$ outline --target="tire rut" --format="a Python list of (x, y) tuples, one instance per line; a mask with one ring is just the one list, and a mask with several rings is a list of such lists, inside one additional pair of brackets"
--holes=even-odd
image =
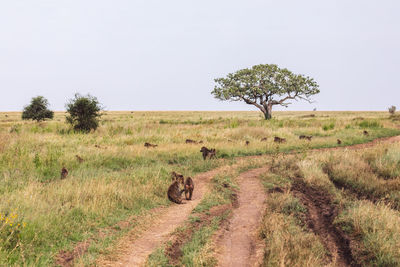
[(118, 259), (104, 259), (97, 263), (101, 266), (143, 266), (147, 258), (159, 245), (168, 240), (170, 234), (188, 218), (191, 212), (200, 202), (207, 189), (210, 182), (213, 177), (225, 168), (221, 167), (198, 175), (194, 177), (196, 189), (193, 193), (193, 201), (187, 201), (183, 204), (170, 206), (164, 210), (162, 215), (148, 229), (141, 233), (139, 237), (135, 238), (121, 241), (118, 247)]
[(257, 231), (262, 219), (262, 215), (265, 209), (264, 200), (265, 202), (265, 192), (262, 183), (258, 178), (261, 174), (266, 172), (269, 168), (258, 168), (242, 173), (237, 179), (240, 189), (238, 196), (238, 207), (234, 209), (233, 214), (227, 225), (226, 229), (219, 230), (215, 238), (215, 242), (220, 249), (216, 255), (218, 262), (218, 266), (240, 267), (253, 266), (261, 264), (263, 253), (264, 244), (258, 235)]
[(350, 245), (351, 241), (349, 237), (343, 233), (344, 232), (332, 224), (338, 213), (338, 209), (332, 204), (332, 200), (328, 193), (322, 190), (306, 185), (300, 178), (296, 178), (293, 183), (291, 190), (294, 196), (298, 198), (307, 209), (307, 216), (306, 221), (307, 225), (313, 232), (319, 236), (326, 249), (330, 252), (331, 260), (338, 266), (361, 266), (355, 262)]

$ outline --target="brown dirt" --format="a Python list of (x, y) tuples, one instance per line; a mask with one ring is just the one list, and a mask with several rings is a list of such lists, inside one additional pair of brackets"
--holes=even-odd
[(238, 207), (233, 212), (232, 218), (230, 219), (225, 228), (220, 230), (215, 237), (215, 241), (219, 250), (216, 255), (218, 262), (218, 266), (239, 266), (237, 267), (253, 266), (261, 264), (263, 253), (263, 243), (258, 234), (258, 228), (262, 219), (262, 215), (265, 208), (264, 204), (265, 196), (265, 192), (263, 186), (258, 178), (261, 174), (266, 172), (269, 168), (258, 168), (242, 173), (237, 179), (240, 189), (237, 199), (238, 203)]
[(117, 258), (103, 259), (97, 264), (101, 266), (142, 266), (145, 262), (147, 258), (159, 245), (168, 240), (169, 234), (175, 230), (179, 226), (183, 224), (190, 214), (194, 207), (198, 205), (206, 191), (211, 179), (218, 173), (224, 170), (225, 166), (217, 169), (204, 173), (198, 175), (194, 177), (195, 189), (193, 193), (193, 197), (191, 201), (186, 201), (181, 205), (172, 205), (165, 209), (159, 219), (154, 223), (138, 237), (128, 237), (120, 242), (118, 249)]
[(352, 240), (339, 229), (333, 225), (333, 222), (338, 213), (337, 207), (332, 204), (332, 200), (328, 193), (321, 189), (314, 188), (306, 185), (303, 181), (298, 178), (296, 178), (292, 185), (292, 189), (291, 190), (296, 197), (299, 198), (302, 203), (307, 209), (307, 216), (306, 221), (307, 225), (313, 232), (319, 236), (326, 249), (330, 252), (331, 259), (335, 264), (337, 266), (360, 266), (354, 261), (350, 244)]
[(61, 266), (66, 267), (73, 266), (74, 264), (74, 259), (81, 257), (87, 250), (90, 244), (90, 241), (86, 241), (84, 242), (79, 242), (72, 251), (60, 251), (56, 257), (56, 263), (55, 261), (56, 266)]
[[(199, 220), (193, 223), (188, 223), (186, 228), (175, 235), (174, 236), (170, 243), (166, 248), (166, 254), (169, 259), (169, 263), (174, 266), (179, 264), (179, 259), (183, 254), (181, 249), (184, 244), (192, 237), (193, 233), (205, 225), (210, 223), (212, 219), (218, 216), (222, 216), (224, 214), (228, 211), (232, 209), (232, 205), (226, 204), (227, 205), (216, 206), (211, 208), (208, 212), (204, 214), (200, 214)], [(224, 223), (225, 221), (221, 222)]]

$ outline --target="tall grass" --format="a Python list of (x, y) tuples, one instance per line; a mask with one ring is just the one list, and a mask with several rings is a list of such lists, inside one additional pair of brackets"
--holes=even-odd
[[(185, 139), (203, 140), (206, 147), (216, 147), (218, 157), (223, 158), (270, 153), (295, 149), (303, 150), (315, 147), (335, 146), (337, 137), (347, 144), (364, 142), (378, 137), (394, 135), (399, 132), (390, 128), (396, 124), (379, 113), (315, 113), (317, 117), (302, 117), (305, 113), (276, 113), (276, 118), (266, 122), (255, 112), (106, 112), (97, 131), (88, 135), (72, 132), (65, 123), (65, 113), (56, 113), (54, 120), (40, 123), (20, 121), (20, 113), (0, 113), (0, 213), (16, 210), (26, 223), (18, 236), (18, 246), (7, 248), (0, 246), (4, 257), (0, 257), (0, 265), (50, 265), (59, 251), (72, 249), (77, 242), (98, 237), (100, 232), (134, 215), (140, 217), (144, 212), (156, 207), (171, 205), (166, 198), (166, 191), (170, 182), (169, 172), (176, 171), (189, 176), (225, 164), (223, 160), (203, 161), (199, 150), (201, 145), (185, 145)], [(360, 116), (373, 120), (378, 120), (383, 127), (370, 128), (368, 137), (364, 136), (355, 118)], [(278, 147), (272, 140), (274, 135), (287, 138), (288, 142)], [(329, 122), (335, 116), (335, 128), (326, 132), (321, 127)], [(298, 140), (298, 134), (314, 135), (312, 143)], [(60, 170), (64, 165), (70, 173), (66, 179), (60, 180)], [(157, 143), (157, 149), (147, 149), (143, 147), (144, 142)], [(84, 162), (80, 163), (75, 159), (76, 154), (83, 158)], [(260, 142), (263, 137), (269, 137), (268, 142)], [(250, 140), (250, 146), (244, 146), (245, 140)], [(353, 126), (346, 129), (346, 125)]]

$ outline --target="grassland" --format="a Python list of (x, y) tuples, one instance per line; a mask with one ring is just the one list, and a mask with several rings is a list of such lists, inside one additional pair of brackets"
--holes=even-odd
[[(379, 144), (375, 147), (357, 150), (322, 151), (276, 159), (272, 164), (272, 172), (264, 175), (263, 179), (266, 189), (269, 193), (267, 199), (267, 209), (262, 232), (265, 238), (266, 246), (264, 265), (269, 266), (285, 265), (290, 266), (303, 266), (307, 265), (318, 266), (335, 265), (343, 263), (356, 266), (400, 266), (399, 240), (400, 236), (399, 190), (400, 176), (396, 175), (399, 167), (400, 159), (399, 155), (400, 145), (396, 144)], [(304, 183), (303, 188), (308, 188), (306, 197), (299, 193), (299, 181)], [(312, 209), (317, 209), (322, 215), (313, 218)], [(335, 250), (341, 246), (342, 255), (335, 257)], [(313, 199), (317, 200), (312, 207), (306, 198)], [(331, 231), (322, 231), (318, 226), (319, 222), (326, 229)], [(326, 235), (332, 235), (337, 238), (328, 239)], [(333, 246), (329, 242), (336, 242)], [(324, 195), (323, 199), (318, 194)]]
[[(396, 122), (385, 113), (373, 112), (275, 112), (276, 118), (267, 122), (256, 112), (106, 112), (97, 131), (89, 134), (73, 133), (65, 123), (65, 113), (56, 113), (54, 120), (42, 123), (24, 122), (20, 120), (21, 113), (0, 113), (0, 215), (8, 220), (0, 229), (0, 265), (29, 265), (46, 266), (56, 264), (57, 256), (62, 252), (72, 251), (78, 244), (89, 241), (83, 264), (92, 264), (99, 254), (106, 253), (119, 237), (138, 226), (156, 208), (170, 205), (165, 195), (170, 181), (169, 172), (174, 171), (190, 175), (209, 170), (233, 161), (239, 156), (269, 154), (274, 155), (278, 152), (299, 151), (306, 155), (308, 149), (337, 146), (337, 138), (342, 140), (341, 146), (366, 142), (376, 138), (397, 135)], [(377, 181), (364, 183), (359, 179), (347, 180), (348, 174), (343, 175), (336, 169), (340, 155), (333, 156), (319, 169), (326, 179), (320, 181), (315, 174), (305, 176), (322, 186), (326, 186), (336, 195), (333, 181), (338, 181), (353, 193), (363, 194), (379, 188), (373, 199), (384, 197), (397, 208), (398, 199), (394, 190), (385, 189), (388, 183), (396, 183), (399, 169), (394, 168), (399, 150), (382, 150), (364, 155), (360, 160), (372, 167), (370, 171)], [(199, 149), (201, 145), (185, 144), (187, 138), (203, 141), (205, 146), (217, 148), (219, 160), (203, 161)], [(357, 214), (357, 205), (350, 206), (337, 223), (353, 226), (350, 214)], [(207, 246), (207, 239), (197, 243), (198, 237), (189, 242), (185, 248), (190, 255), (199, 246)], [(210, 224), (202, 225), (204, 234), (209, 234), (218, 224), (213, 219)], [(278, 146), (272, 141), (274, 135), (286, 138), (287, 142)], [(60, 180), (60, 170), (64, 165), (69, 171), (68, 179)], [(316, 243), (314, 250), (318, 252), (317, 262), (323, 258), (323, 249)], [(299, 140), (298, 135), (314, 135), (312, 142)], [(148, 149), (143, 146), (144, 142), (159, 144), (156, 149)], [(311, 160), (300, 162), (305, 169), (315, 161)], [(81, 164), (76, 158), (76, 154), (85, 159)], [(348, 169), (359, 166), (357, 162), (352, 162)], [(183, 259), (190, 262), (190, 257), (184, 254)], [(306, 236), (304, 244), (314, 237)], [(363, 130), (369, 131), (368, 137), (362, 134)], [(264, 137), (269, 137), (265, 143), (260, 140)], [(381, 262), (389, 262), (396, 255)], [(383, 206), (378, 212), (386, 213)], [(397, 210), (390, 209), (389, 215)], [(246, 147), (245, 140), (251, 141)], [(131, 222), (127, 224), (120, 224), (125, 221)], [(385, 182), (381, 184), (381, 176)]]

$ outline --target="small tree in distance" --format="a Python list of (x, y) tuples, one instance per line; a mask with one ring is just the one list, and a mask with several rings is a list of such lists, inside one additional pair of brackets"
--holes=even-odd
[(39, 96), (32, 98), (31, 103), (23, 108), (22, 119), (24, 120), (28, 120), (30, 119), (35, 120), (39, 122), (46, 119), (53, 119), (54, 115), (54, 112), (48, 109), (49, 103), (47, 99), (42, 96)]
[(66, 109), (69, 114), (66, 118), (66, 121), (73, 126), (74, 130), (79, 131), (85, 132), (89, 132), (92, 130), (96, 130), (99, 124), (99, 119), (101, 115), (102, 107), (98, 101), (96, 97), (89, 95), (83, 96), (79, 94), (75, 94), (74, 98), (69, 100), (69, 101), (66, 105)]
[(287, 101), (302, 99), (311, 103), (310, 97), (320, 92), (318, 84), (311, 78), (303, 75), (293, 73), (287, 69), (282, 69), (273, 64), (265, 64), (263, 65), (256, 65), (249, 69), (248, 68), (240, 70), (234, 73), (230, 73), (226, 77), (215, 79), (216, 85), (212, 93), (215, 98), (225, 101), (243, 101), (247, 104), (256, 106), (264, 115), (265, 119), (272, 119), (272, 108), (275, 104), (287, 107), (290, 103)]
[(392, 104), (392, 106), (388, 108), (389, 113), (392, 115), (394, 115), (396, 111), (396, 106), (393, 106)]

